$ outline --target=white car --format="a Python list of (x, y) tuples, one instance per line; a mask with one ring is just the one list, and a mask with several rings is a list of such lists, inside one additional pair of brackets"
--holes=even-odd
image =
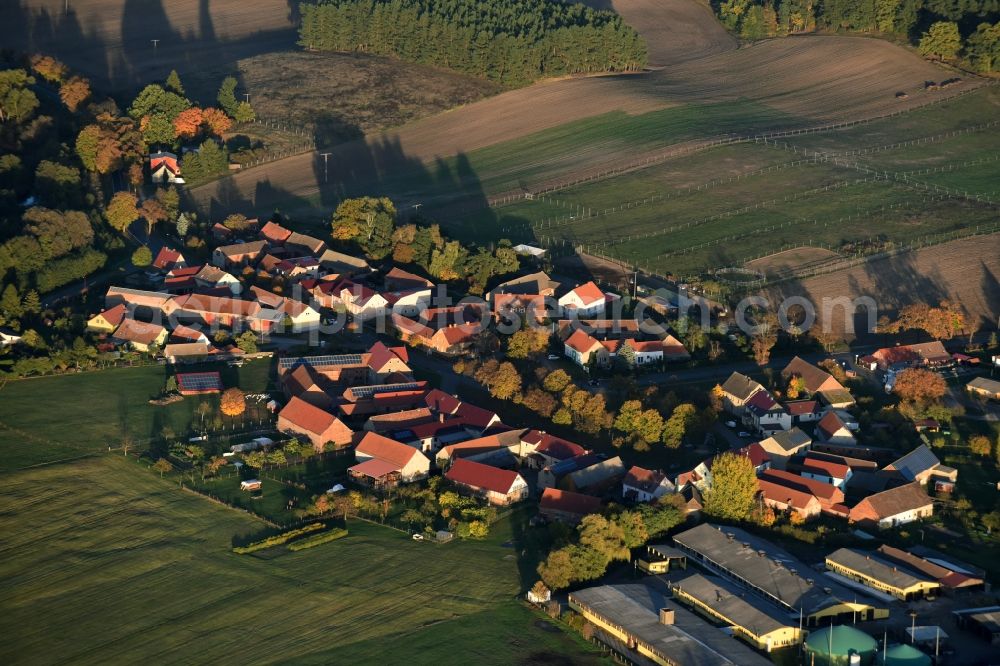
[(547, 359), (551, 361), (555, 361), (560, 359), (560, 356), (555, 354), (548, 354)]
[(412, 539), (417, 541), (421, 541), (424, 540), (424, 536), (422, 534), (416, 533), (412, 535)]

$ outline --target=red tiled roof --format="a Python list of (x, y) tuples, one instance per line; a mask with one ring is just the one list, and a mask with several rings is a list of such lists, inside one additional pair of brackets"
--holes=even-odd
[(100, 313), (100, 314), (111, 326), (118, 326), (124, 319), (127, 313), (127, 309), (124, 304), (120, 304)]
[(148, 345), (154, 343), (159, 336), (165, 332), (165, 328), (159, 325), (150, 323), (140, 322), (133, 319), (124, 319), (112, 336), (116, 339)]
[(809, 502), (815, 499), (813, 495), (788, 486), (772, 482), (762, 476), (758, 481), (758, 486), (765, 499), (786, 504), (800, 510), (807, 509)]
[(549, 487), (545, 489), (540, 497), (539, 509), (543, 512), (547, 510), (555, 511), (583, 516), (601, 511), (602, 501), (596, 497)]
[(318, 435), (323, 433), (338, 420), (334, 415), (307, 402), (297, 397), (292, 397), (286, 406), (279, 412), (279, 417), (283, 418), (311, 433)]
[(838, 502), (843, 500), (843, 493), (833, 485), (816, 480), (803, 477), (784, 470), (768, 469), (761, 474), (760, 478), (777, 484), (810, 493), (820, 499), (829, 502)]
[(376, 341), (368, 351), (369, 356), (367, 364), (373, 370), (378, 371), (390, 362), (396, 359), (402, 360), (405, 364), (408, 360), (408, 354), (405, 347), (394, 347), (390, 348), (380, 341)]
[(356, 447), (355, 453), (366, 455), (393, 463), (401, 469), (407, 465), (415, 455), (422, 455), (417, 449), (395, 441), (373, 432), (367, 432)]
[(508, 494), (519, 475), (515, 471), (502, 469), (460, 458), (452, 464), (444, 476), (448, 480), (459, 484), (503, 494)]
[(364, 475), (374, 479), (379, 479), (391, 473), (400, 471), (404, 466), (392, 462), (381, 458), (371, 458), (349, 468), (349, 472)]
[(158, 253), (152, 264), (155, 268), (162, 270), (174, 265), (180, 261), (183, 261), (183, 258), (179, 251), (174, 250), (171, 248), (163, 246)]
[(662, 472), (651, 470), (637, 466), (633, 466), (627, 473), (623, 480), (623, 485), (641, 489), (648, 492), (654, 491), (663, 481), (666, 477)]
[(484, 429), (498, 416), (495, 413), (483, 408), (464, 402), (463, 401), (454, 412), (455, 416), (460, 418), (466, 423), (477, 428)]
[(197, 342), (202, 341), (205, 336), (205, 334), (188, 326), (180, 325), (171, 330), (170, 337), (171, 340), (175, 339), (193, 341)]
[(815, 413), (818, 404), (817, 401), (811, 400), (802, 400), (798, 401), (793, 401), (785, 403), (786, 410), (793, 416), (800, 416)]
[(585, 354), (593, 350), (595, 346), (601, 344), (582, 329), (577, 329), (566, 339), (565, 344), (581, 354)]
[(422, 287), (426, 288), (435, 286), (433, 282), (427, 279), (412, 273), (408, 272), (397, 267), (393, 267), (385, 276), (385, 279), (388, 284), (394, 285), (396, 289), (402, 288)]
[(576, 294), (585, 307), (593, 305), (599, 302), (605, 302), (605, 294), (592, 280), (573, 289), (572, 292)]
[(756, 408), (763, 412), (766, 412), (778, 405), (771, 395), (765, 390), (754, 393), (746, 402), (745, 405), (748, 408)]
[(755, 468), (760, 466), (770, 461), (770, 456), (756, 441), (747, 446), (740, 448), (735, 452), (739, 455), (747, 457)]
[(260, 230), (259, 235), (264, 239), (276, 244), (283, 244), (293, 232), (272, 221), (268, 221)]
[(827, 460), (806, 456), (803, 462), (803, 471), (839, 479), (846, 479), (851, 468), (846, 465)]
[(522, 437), (523, 441), (530, 444), (538, 443), (534, 452), (540, 453), (559, 460), (565, 460), (574, 457), (586, 454), (588, 450), (581, 446), (572, 442), (535, 430), (531, 430)]
[(450, 414), (454, 413), (462, 404), (459, 399), (439, 389), (436, 388), (429, 391), (426, 396), (426, 403), (429, 408), (439, 413)]
[(833, 411), (829, 411), (817, 424), (817, 429), (824, 434), (826, 438), (832, 437), (836, 432), (842, 428), (847, 428), (838, 415)]

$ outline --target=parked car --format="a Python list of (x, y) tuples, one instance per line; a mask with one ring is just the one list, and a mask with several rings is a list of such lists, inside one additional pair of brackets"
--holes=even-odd
[(416, 533), (412, 535), (412, 539), (417, 541), (421, 541), (424, 540), (424, 536), (422, 534)]
[(551, 361), (555, 361), (560, 359), (560, 356), (555, 354), (548, 354), (547, 359)]
[(744, 438), (749, 438), (752, 436), (750, 432), (744, 431), (740, 431), (738, 434), (739, 437)]
[(736, 428), (737, 424), (734, 420), (730, 420), (725, 422), (725, 425), (730, 428)]

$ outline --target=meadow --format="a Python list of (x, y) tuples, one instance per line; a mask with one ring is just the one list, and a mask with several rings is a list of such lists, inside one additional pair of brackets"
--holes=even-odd
[(0, 660), (9, 663), (191, 663), (195, 662), (396, 663), (448, 663), (458, 656), (481, 663), (604, 663), (579, 638), (553, 628), (514, 599), (526, 585), (518, 569), (518, 549), (505, 545), (518, 534), (510, 519), (501, 521), (487, 540), (439, 545), (417, 542), (394, 530), (351, 520), (349, 537), (295, 554), (279, 548), (253, 556), (232, 554), (234, 540), (262, 533), (265, 526), (251, 517), (179, 489), (174, 479), (162, 479), (141, 464), (110, 456), (98, 456), (68, 464), (48, 465), (5, 475), (0, 494), (5, 509), (0, 518), (0, 577), (6, 582), (0, 599), (0, 630), (6, 638), (0, 646)]
[[(198, 423), (197, 406), (204, 399), (215, 405), (218, 397), (187, 397), (183, 401), (164, 406), (150, 406), (148, 400), (157, 396), (164, 387), (167, 374), (164, 366), (151, 366), (106, 369), (74, 374), (5, 381), (0, 390), (0, 448), (5, 454), (0, 462), (0, 472), (108, 450), (109, 446), (119, 446), (125, 434), (140, 444), (154, 437), (160, 437), (165, 426), (179, 433), (186, 432), (190, 424)], [(226, 387), (238, 385), (248, 392), (265, 391), (269, 383), (270, 363), (266, 359), (246, 363), (242, 368), (220, 367)]]

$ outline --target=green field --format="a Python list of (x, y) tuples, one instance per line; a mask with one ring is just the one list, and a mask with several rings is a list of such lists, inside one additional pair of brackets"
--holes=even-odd
[(509, 519), (497, 524), (490, 538), (481, 542), (457, 542), (441, 546), (416, 542), (393, 530), (351, 520), (349, 537), (295, 554), (279, 549), (252, 556), (231, 554), (232, 539), (258, 533), (265, 527), (253, 518), (178, 489), (175, 481), (161, 479), (139, 465), (114, 457), (97, 457), (6, 474), (0, 494), (5, 511), (0, 516), (0, 577), (5, 581), (0, 622), (0, 661), (7, 663), (263, 663), (454, 663), (456, 658), (477, 663), (599, 663), (583, 642), (550, 626), (514, 599), (527, 583), (520, 578), (516, 549), (503, 546), (516, 533)]
[[(715, 148), (607, 179), (584, 183), (507, 205), (458, 215), (449, 230), (476, 239), (483, 233), (570, 250), (574, 247), (628, 261), (650, 270), (688, 277), (712, 268), (737, 264), (790, 247), (813, 245), (836, 251), (845, 243), (880, 235), (891, 241), (904, 243), (996, 222), (996, 206), (928, 190), (936, 185), (974, 197), (996, 198), (1000, 179), (1000, 126), (980, 127), (996, 120), (1000, 104), (1000, 90), (990, 88), (901, 116), (841, 130), (805, 135), (766, 144), (745, 144)], [(839, 156), (838, 161), (811, 160), (816, 151)], [(871, 183), (872, 175), (867, 169), (878, 170), (880, 178)], [(905, 172), (912, 183), (896, 180)]]
[[(75, 457), (117, 446), (126, 433), (138, 443), (160, 436), (165, 425), (182, 434), (196, 418), (195, 408), (204, 399), (216, 404), (217, 397), (188, 397), (181, 402), (161, 407), (153, 407), (147, 403), (163, 389), (167, 373), (165, 366), (153, 366), (108, 369), (76, 374), (7, 381), (0, 389), (0, 447), (5, 454), (0, 462), (0, 471), (15, 469), (34, 464)], [(226, 386), (240, 385), (247, 393), (267, 389), (270, 364), (266, 359), (246, 363), (242, 368), (219, 367)]]

